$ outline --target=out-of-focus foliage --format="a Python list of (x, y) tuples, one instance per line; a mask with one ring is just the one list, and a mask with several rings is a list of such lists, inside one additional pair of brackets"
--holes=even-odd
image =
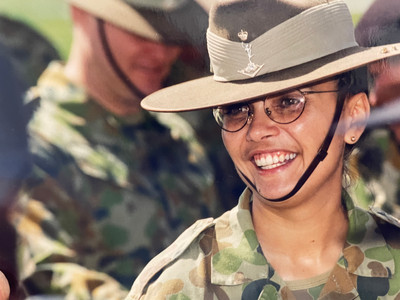
[(25, 23), (32, 26), (46, 37), (47, 37), (60, 54), (62, 58), (66, 58), (68, 54), (69, 48), (71, 41), (71, 23), (68, 5), (65, 0), (0, 0), (0, 14), (23, 21)]

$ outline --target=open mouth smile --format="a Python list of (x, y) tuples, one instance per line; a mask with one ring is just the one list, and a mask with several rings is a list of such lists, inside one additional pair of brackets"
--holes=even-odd
[(267, 170), (279, 167), (286, 164), (290, 161), (294, 159), (297, 155), (296, 153), (278, 153), (274, 154), (258, 154), (254, 156), (254, 161), (257, 166), (258, 167), (262, 169)]

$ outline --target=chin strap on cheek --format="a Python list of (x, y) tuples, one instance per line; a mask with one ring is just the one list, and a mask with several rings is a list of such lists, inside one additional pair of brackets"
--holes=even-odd
[(297, 193), (300, 189), (305, 183), (311, 175), (320, 162), (324, 160), (328, 153), (328, 149), (334, 136), (341, 114), (343, 107), (344, 101), (344, 97), (340, 97), (337, 104), (335, 109), (335, 113), (329, 130), (321, 146), (313, 160), (309, 166), (300, 178), (293, 190), (284, 196), (279, 198), (272, 199), (264, 197), (257, 189), (257, 187), (242, 172), (235, 166), (236, 169), (239, 175), (246, 185), (255, 192), (262, 198), (268, 201), (275, 202), (282, 202), (290, 198)]
[(107, 59), (115, 73), (118, 77), (132, 93), (135, 97), (139, 99), (143, 99), (146, 95), (139, 90), (129, 78), (122, 70), (117, 63), (115, 58), (110, 48), (105, 31), (105, 25), (103, 19), (97, 19), (98, 30), (100, 38), (105, 55)]

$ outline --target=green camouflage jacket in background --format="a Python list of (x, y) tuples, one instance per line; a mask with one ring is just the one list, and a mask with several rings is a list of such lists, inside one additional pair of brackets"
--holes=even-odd
[(251, 192), (247, 188), (240, 198), (239, 205), (215, 220), (211, 218), (201, 220), (187, 230), (167, 249), (150, 262), (134, 283), (127, 300), (162, 300), (195, 300), (199, 299), (216, 300), (240, 299), (247, 300), (298, 299), (304, 300), (321, 299), (400, 299), (400, 222), (383, 212), (375, 211), (368, 212), (355, 206), (346, 192), (342, 193), (349, 220), (349, 227), (346, 244), (344, 245), (343, 254), (327, 278), (327, 282), (313, 288), (302, 290), (295, 295), (269, 264), (262, 252), (253, 227), (250, 209)]
[(400, 150), (398, 145), (396, 145), (394, 137), (391, 137), (389, 130), (379, 129), (375, 129), (367, 133), (363, 139), (357, 154), (357, 165), (359, 172), (359, 179), (353, 186), (352, 192), (353, 197), (358, 200), (360, 206), (365, 208), (372, 206), (378, 207), (391, 214), (396, 218), (400, 218)]
[(63, 73), (64, 68), (61, 63), (53, 62), (40, 78), (37, 86), (31, 89), (27, 106), (36, 106), (34, 116), (29, 125), (31, 149), (34, 155), (34, 172), (22, 191), (15, 218), (21, 238), (20, 256), (23, 276), (28, 290), (36, 294), (68, 294), (69, 299), (123, 299), (134, 279), (150, 259), (174, 241), (181, 232), (200, 218), (215, 216), (218, 212), (212, 173), (208, 162), (189, 125), (176, 114), (151, 114), (144, 112), (135, 117), (122, 119), (111, 114), (88, 98), (82, 89), (68, 82)]

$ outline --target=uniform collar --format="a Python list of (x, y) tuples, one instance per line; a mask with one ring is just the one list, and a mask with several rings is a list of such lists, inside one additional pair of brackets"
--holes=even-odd
[(66, 144), (71, 146), (64, 150), (70, 154), (83, 172), (89, 176), (103, 180), (111, 181), (121, 187), (129, 187), (129, 170), (125, 161), (110, 150), (119, 147), (123, 150), (126, 143), (121, 137), (122, 132), (134, 131), (135, 127), (146, 128), (145, 122), (154, 122), (149, 113), (143, 111), (134, 117), (122, 118), (113, 114), (101, 106), (87, 94), (84, 88), (75, 84), (69, 80), (65, 74), (65, 65), (59, 61), (53, 61), (39, 78), (37, 86), (31, 90), (32, 98), (37, 97), (41, 98), (41, 109), (37, 111), (34, 122), (30, 122), (32, 128), (49, 126), (45, 123), (53, 122), (50, 127), (60, 126), (64, 134), (60, 136), (59, 131), (53, 130), (40, 130), (42, 134), (46, 134), (46, 139), (53, 141), (56, 145), (64, 149)]
[[(240, 197), (238, 206), (217, 220), (215, 229), (216, 235), (214, 242), (213, 249), (217, 249), (212, 257), (211, 268), (211, 283), (221, 285), (236, 285), (251, 281), (269, 282), (281, 287), (285, 286), (284, 282), (269, 264), (260, 250), (260, 245), (255, 234), (250, 211), (251, 191), (247, 188)], [(343, 255), (339, 260), (336, 267), (341, 269), (347, 273), (367, 277), (383, 277), (388, 278), (394, 274), (394, 259), (373, 217), (367, 212), (355, 206), (352, 200), (347, 193), (343, 191), (343, 201), (349, 217), (349, 229), (346, 243), (343, 250)], [(379, 256), (376, 256), (376, 251), (379, 251)]]
[(216, 221), (215, 230), (216, 237), (214, 241), (213, 249), (218, 249), (218, 252), (213, 255), (211, 265), (211, 283), (219, 285), (233, 285), (242, 284), (248, 281), (267, 279), (271, 279), (283, 285), (283, 281), (277, 276), (274, 271), (267, 261), (261, 250), (253, 225), (250, 210), (250, 201), (252, 193), (249, 189), (245, 189), (240, 198), (237, 206)]
[(84, 87), (78, 85), (70, 81), (65, 74), (65, 66), (63, 62), (59, 61), (53, 61), (43, 73), (38, 80), (37, 92), (42, 98), (49, 99), (56, 102), (55, 104), (59, 105), (67, 110), (76, 118), (84, 118), (92, 123), (97, 122), (102, 122), (108, 125), (119, 128), (125, 126), (130, 126), (143, 123), (149, 114), (144, 111), (142, 111), (133, 115), (121, 117), (116, 115), (105, 109), (95, 100), (88, 94)]

